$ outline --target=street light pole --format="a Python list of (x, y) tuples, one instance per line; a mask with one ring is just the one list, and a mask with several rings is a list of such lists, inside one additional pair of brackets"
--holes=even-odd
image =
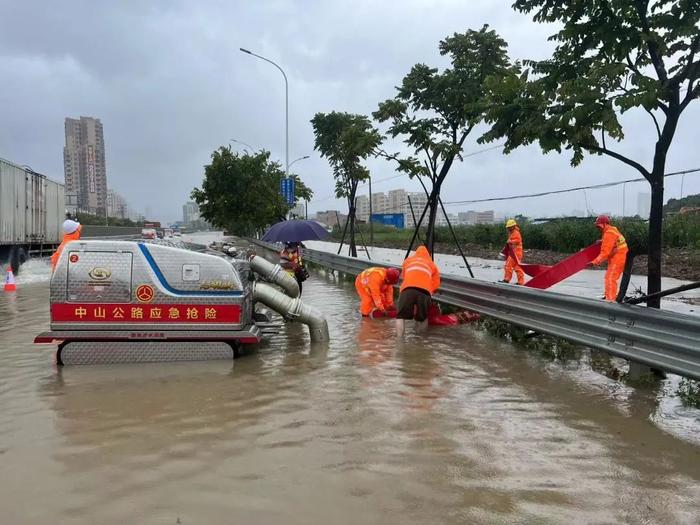
[[(301, 160), (304, 160), (310, 158), (309, 154), (301, 157), (296, 159), (289, 164), (289, 168), (290, 167), (295, 163)], [(305, 219), (308, 219), (308, 200), (306, 200), (305, 211)], [(288, 177), (288, 172), (287, 175)]]
[(289, 176), (289, 129), (288, 125), (289, 121), (288, 102), (288, 80), (285, 72), (280, 66), (271, 60), (243, 48), (239, 48), (241, 52), (257, 57), (275, 66), (283, 74), (285, 85), (285, 164), (286, 168), (285, 172), (287, 177)]
[(237, 139), (232, 138), (231, 137), (230, 142), (234, 142), (242, 145), (247, 147), (252, 151), (250, 152), (254, 151), (254, 148), (248, 144), (242, 141), (237, 140)]
[(295, 163), (301, 160), (304, 160), (310, 158), (309, 154), (296, 159), (290, 163), (289, 162), (289, 167), (290, 167)]

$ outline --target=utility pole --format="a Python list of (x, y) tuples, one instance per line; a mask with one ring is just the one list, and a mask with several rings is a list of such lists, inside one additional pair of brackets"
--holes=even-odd
[(373, 210), (372, 203), (372, 195), (371, 174), (369, 177), (369, 217), (370, 239), (370, 245), (373, 245), (374, 242), (373, 237), (373, 229), (372, 214)]

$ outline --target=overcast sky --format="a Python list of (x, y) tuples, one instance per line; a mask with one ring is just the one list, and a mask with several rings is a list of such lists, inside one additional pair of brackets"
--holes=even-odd
[[(545, 41), (554, 28), (537, 24), (510, 9), (511, 0), (293, 1), (121, 1), (117, 2), (0, 0), (0, 156), (63, 181), (64, 117), (92, 116), (103, 120), (106, 148), (108, 186), (123, 194), (140, 211), (150, 210), (157, 220), (177, 220), (192, 188), (200, 184), (211, 151), (233, 138), (271, 151), (274, 158), (284, 161), (284, 86), (281, 74), (272, 65), (238, 51), (243, 46), (280, 63), (289, 76), (290, 160), (311, 155), (293, 167), (316, 193), (309, 210), (344, 209), (344, 204), (333, 199), (329, 165), (314, 152), (310, 120), (316, 112), (337, 110), (368, 114), (376, 109), (377, 103), (394, 95), (394, 88), (414, 63), (445, 64), (436, 49), (440, 38), (488, 23), (509, 42), (512, 59), (547, 57), (552, 45)], [(444, 200), (450, 201), (534, 192), (638, 177), (638, 173), (614, 160), (590, 157), (577, 169), (570, 168), (568, 155), (542, 155), (536, 146), (504, 156), (498, 149), (472, 157), (453, 167), (443, 191)], [(622, 187), (612, 189), (487, 205), (452, 206), (450, 210), (495, 209), (500, 214), (520, 213), (551, 217), (574, 210), (621, 213)], [(700, 167), (697, 134), (700, 102), (695, 102), (683, 116), (668, 162), (669, 171)], [(625, 118), (627, 139), (618, 149), (650, 165), (654, 135), (648, 115), (638, 113)], [(394, 166), (376, 159), (369, 164), (376, 181), (395, 175)], [(376, 183), (375, 192), (398, 188), (420, 189), (412, 182), (399, 178)], [(644, 183), (627, 186), (627, 212), (637, 210), (637, 193), (648, 191)], [(700, 192), (700, 174), (685, 176), (684, 194)], [(681, 181), (680, 176), (667, 182), (667, 197), (679, 197)], [(466, 144), (466, 152), (484, 149), (471, 141)]]

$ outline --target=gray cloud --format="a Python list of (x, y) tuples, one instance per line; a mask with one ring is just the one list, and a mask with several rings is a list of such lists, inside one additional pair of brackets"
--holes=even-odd
[[(284, 94), (281, 74), (270, 65), (237, 51), (244, 46), (279, 62), (288, 73), (290, 85), (290, 159), (309, 154), (313, 157), (294, 166), (317, 193), (310, 210), (343, 206), (333, 200), (329, 166), (314, 153), (310, 120), (317, 111), (341, 110), (368, 114), (379, 101), (393, 95), (394, 87), (415, 62), (443, 65), (436, 43), (449, 34), (488, 23), (509, 41), (512, 58), (545, 57), (552, 46), (545, 39), (554, 28), (537, 25), (510, 9), (511, 0), (374, 2), (364, 1), (175, 2), (171, 1), (89, 2), (85, 1), (51, 2), (1, 0), (0, 8), (3, 30), (0, 34), (0, 117), (0, 155), (62, 180), (63, 117), (89, 115), (103, 119), (107, 152), (108, 184), (141, 210), (149, 206), (160, 219), (175, 220), (192, 187), (199, 184), (211, 151), (232, 137), (271, 151), (280, 161), (284, 160)], [(582, 167), (570, 169), (567, 156), (542, 156), (536, 146), (505, 156), (496, 151), (470, 158), (453, 169), (445, 189), (449, 201), (542, 190), (637, 176), (618, 162), (599, 158), (588, 158)], [(700, 166), (692, 128), (700, 113), (697, 103), (684, 116), (669, 163), (671, 170)], [(586, 206), (582, 194), (551, 199), (513, 202), (494, 206), (498, 211), (551, 215)], [(645, 114), (629, 116), (628, 140), (618, 148), (650, 162), (654, 134)], [(588, 205), (597, 211), (621, 212), (621, 189), (590, 192)], [(375, 159), (369, 163), (376, 180), (393, 175), (393, 165)], [(396, 179), (376, 186), (378, 191), (404, 186), (418, 189), (417, 183)], [(687, 176), (684, 192), (700, 192), (700, 176)], [(635, 193), (647, 189), (628, 187), (628, 206), (636, 206)], [(680, 180), (669, 182), (669, 197), (679, 192)], [(472, 142), (467, 150), (481, 149)]]

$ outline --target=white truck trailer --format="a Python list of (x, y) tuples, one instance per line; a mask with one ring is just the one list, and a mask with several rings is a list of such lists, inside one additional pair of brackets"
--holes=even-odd
[(65, 195), (64, 184), (49, 179), (44, 175), (35, 172), (28, 167), (15, 164), (0, 158), (0, 262), (10, 262), (14, 271), (18, 271), (20, 265), (30, 257), (50, 254), (62, 240), (62, 224), (65, 217)]

